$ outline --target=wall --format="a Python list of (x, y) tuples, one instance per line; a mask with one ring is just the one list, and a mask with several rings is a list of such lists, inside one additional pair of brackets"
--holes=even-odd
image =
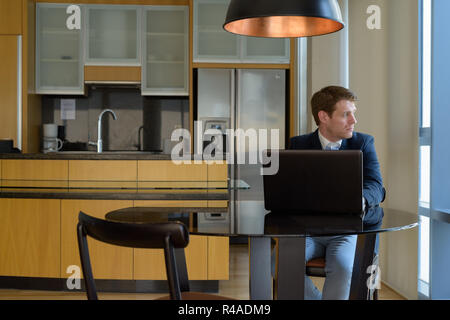
[[(148, 97), (142, 96), (139, 88), (108, 87), (91, 85), (87, 90), (87, 96), (42, 96), (42, 102), (43, 108), (42, 123), (55, 123), (65, 126), (66, 140), (72, 142), (85, 142), (89, 141), (96, 142), (98, 133), (97, 129), (98, 123), (98, 117), (102, 110), (109, 108), (117, 114), (117, 120), (113, 120), (112, 115), (106, 113), (103, 118), (102, 126), (104, 150), (137, 150), (139, 143), (139, 128), (144, 125), (143, 140), (147, 150), (162, 150), (165, 139), (169, 138), (175, 126), (188, 127), (188, 99), (181, 97)], [(76, 109), (76, 115), (74, 120), (62, 120), (60, 111), (61, 99), (75, 99)]]
[[(418, 192), (418, 73), (418, 3), (412, 0), (380, 1), (349, 0), (350, 30), (349, 38), (350, 74), (350, 87), (356, 91), (359, 97), (358, 129), (374, 135), (385, 184), (388, 193), (384, 206), (417, 214)], [(411, 230), (381, 235), (380, 264), (383, 281), (409, 299), (417, 299), (418, 228)], [(382, 30), (369, 30), (366, 26), (366, 19), (370, 16), (366, 12), (368, 6), (376, 4), (381, 8)]]
[[(358, 96), (357, 130), (374, 135), (376, 148), (387, 193), (387, 198), (383, 206), (417, 214), (418, 192), (418, 33), (418, 5), (416, 0), (348, 0), (348, 22), (349, 86)], [(418, 228), (411, 230), (385, 234), (381, 236), (380, 253), (380, 264), (383, 281), (401, 294), (410, 299), (417, 299)], [(326, 85), (333, 84), (342, 84), (346, 70), (343, 66), (342, 54), (345, 43), (343, 35), (338, 33), (309, 39), (309, 99), (315, 91)], [(366, 11), (370, 5), (378, 5), (381, 10), (381, 30), (368, 30), (366, 22), (370, 15)], [(310, 128), (314, 130), (315, 124), (310, 120)]]
[[(316, 92), (322, 88), (331, 85), (338, 85), (348, 87), (348, 68), (348, 35), (349, 31), (348, 24), (348, 0), (338, 0), (345, 25), (344, 29), (334, 33), (310, 38), (308, 40), (308, 70), (311, 72), (308, 72), (308, 102), (310, 102), (310, 98)], [(308, 127), (309, 131), (315, 130), (317, 127), (312, 117), (309, 103), (308, 108), (308, 113), (311, 117), (309, 126)]]

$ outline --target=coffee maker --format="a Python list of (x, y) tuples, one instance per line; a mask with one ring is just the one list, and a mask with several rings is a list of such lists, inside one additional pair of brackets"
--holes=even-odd
[(59, 151), (62, 147), (63, 146), (63, 142), (62, 140), (58, 138), (58, 125), (56, 124), (44, 124), (43, 127), (43, 145), (42, 152), (44, 153), (55, 152)]

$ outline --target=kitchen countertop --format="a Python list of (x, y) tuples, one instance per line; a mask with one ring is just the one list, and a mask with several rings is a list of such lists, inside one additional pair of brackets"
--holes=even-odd
[(248, 184), (241, 180), (221, 181), (135, 181), (70, 181), (30, 180), (6, 180), (4, 179), (0, 181), (0, 198), (27, 198), (50, 199), (91, 199), (114, 200), (204, 200), (208, 201), (217, 200), (229, 200), (230, 196), (229, 191), (235, 189), (249, 189)]
[[(229, 200), (229, 190), (234, 189), (249, 189), (248, 185), (242, 181), (123, 181), (89, 181), (67, 180), (56, 181), (46, 180), (15, 180), (1, 179), (0, 184), (0, 198), (31, 198), (54, 199), (76, 199), (157, 200)], [(0, 154), (0, 159), (61, 160), (171, 160), (171, 155), (151, 152), (127, 151), (108, 151), (101, 153), (81, 151), (71, 152), (37, 153), (24, 154), (18, 153)]]
[(32, 159), (39, 160), (37, 159), (46, 160), (171, 160), (171, 155), (167, 154), (150, 152), (130, 151), (107, 151), (100, 153), (88, 151), (69, 151), (65, 152), (41, 153), (0, 153), (0, 159)]

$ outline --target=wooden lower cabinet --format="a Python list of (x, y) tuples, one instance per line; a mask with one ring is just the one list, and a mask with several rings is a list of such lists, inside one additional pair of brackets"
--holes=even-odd
[[(69, 267), (74, 265), (81, 268), (77, 241), (76, 228), (79, 210), (101, 219), (109, 211), (132, 206), (174, 207), (206, 207), (206, 201), (143, 201), (121, 200), (81, 200), (39, 199), (12, 199), (0, 198), (0, 276), (56, 278), (68, 278), (73, 272)], [(165, 262), (162, 250), (124, 248), (103, 243), (88, 237), (88, 243), (94, 279), (140, 280), (166, 280)], [(226, 280), (229, 276), (229, 237), (212, 237), (191, 235), (189, 245), (185, 250), (189, 280)]]
[[(163, 280), (167, 279), (163, 251), (162, 249), (135, 249), (134, 256), (134, 262), (135, 280), (146, 280), (150, 279), (155, 280)], [(207, 237), (201, 236), (190, 236), (190, 242), (188, 246), (185, 250), (187, 269), (188, 267), (188, 278), (191, 280), (208, 280), (208, 251), (207, 249), (208, 241)]]
[[(76, 227), (78, 220), (78, 215), (80, 210), (90, 215), (100, 218), (104, 218), (105, 214), (110, 211), (133, 206), (133, 200), (115, 200), (111, 201), (101, 200), (61, 200), (61, 277), (65, 278), (71, 275), (66, 272), (68, 267), (72, 265), (81, 266), (77, 242)], [(103, 243), (88, 237), (88, 243), (91, 262), (93, 273), (95, 279), (110, 279), (129, 280), (133, 279), (133, 248), (120, 247)]]
[[(185, 250), (186, 260), (188, 271), (188, 276), (190, 280), (227, 280), (229, 277), (229, 237), (218, 237), (190, 235), (190, 242), (188, 246)], [(166, 273), (163, 250), (159, 249), (134, 249), (134, 279), (139, 280), (144, 280), (148, 279), (157, 280), (162, 280), (166, 279)], [(146, 206), (151, 207), (202, 207), (206, 205), (205, 201), (134, 201), (134, 206), (138, 207), (142, 207)]]
[(0, 203), (0, 276), (28, 277), (37, 277), (60, 278), (60, 254), (61, 250), (60, 241), (60, 200), (46, 199), (10, 199), (2, 198)]
[[(94, 278), (99, 279), (142, 280), (166, 280), (166, 274), (163, 250), (125, 248), (102, 243), (88, 237), (88, 243)], [(112, 201), (100, 200), (61, 200), (61, 277), (64, 278), (70, 275), (67, 271), (68, 267), (72, 265), (81, 266), (79, 257), (76, 233), (76, 227), (79, 211), (101, 218), (109, 211), (127, 207), (138, 206), (168, 207), (172, 206), (179, 207), (200, 207), (205, 206), (205, 201), (122, 201), (116, 200)], [(227, 237), (211, 237), (191, 235), (189, 244), (185, 251), (188, 270), (189, 280), (215, 280), (228, 279), (229, 250)]]
[(221, 280), (229, 280), (229, 237), (216, 237), (208, 236), (208, 279)]

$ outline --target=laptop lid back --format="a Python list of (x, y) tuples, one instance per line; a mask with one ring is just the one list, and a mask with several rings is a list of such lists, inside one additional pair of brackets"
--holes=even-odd
[(362, 201), (363, 179), (362, 152), (358, 150), (326, 151), (320, 150), (279, 150), (279, 165), (278, 172), (273, 175), (263, 175), (265, 209), (271, 211), (307, 213), (314, 212), (363, 214)]

